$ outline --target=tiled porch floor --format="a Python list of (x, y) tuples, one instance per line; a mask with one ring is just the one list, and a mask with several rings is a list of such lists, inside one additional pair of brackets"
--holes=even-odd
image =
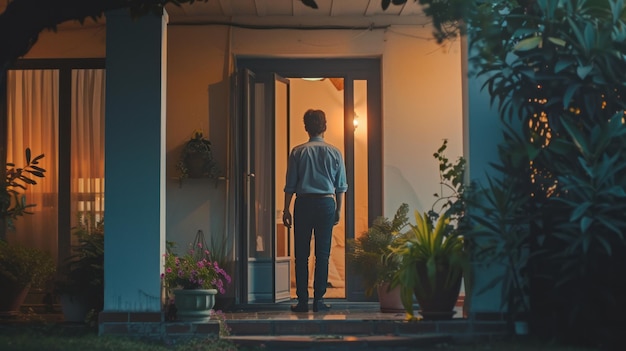
[[(231, 332), (230, 339), (238, 344), (249, 346), (263, 344), (274, 350), (292, 350), (296, 349), (309, 350), (384, 350), (412, 350), (420, 346), (427, 346), (450, 342), (455, 338), (473, 335), (474, 331), (469, 325), (467, 320), (462, 318), (462, 306), (455, 308), (456, 313), (452, 321), (407, 322), (405, 313), (382, 313), (377, 302), (365, 303), (348, 302), (341, 300), (327, 299), (326, 302), (332, 305), (331, 311), (321, 312), (295, 313), (290, 311), (289, 307), (294, 301), (274, 304), (246, 306), (239, 308), (235, 307), (223, 313)], [(477, 337), (484, 335), (490, 338), (497, 334), (502, 334), (502, 324), (489, 322), (477, 328)]]
[[(224, 312), (226, 320), (257, 320), (261, 321), (266, 320), (356, 320), (367, 321), (376, 320), (401, 321), (405, 320), (406, 315), (404, 312), (394, 313), (381, 313), (378, 302), (347, 302), (344, 300), (326, 299), (326, 303), (332, 305), (331, 311), (322, 312), (314, 312), (310, 309), (308, 313), (295, 313), (290, 311), (290, 305), (296, 303), (295, 301), (284, 302), (273, 304), (266, 304), (250, 305), (243, 307), (239, 307), (235, 306)], [(456, 313), (453, 318), (462, 318), (462, 307), (456, 307)]]

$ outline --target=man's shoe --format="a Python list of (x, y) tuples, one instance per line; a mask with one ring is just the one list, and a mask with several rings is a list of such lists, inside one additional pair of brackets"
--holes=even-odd
[(290, 308), (292, 312), (308, 312), (308, 306), (307, 304), (299, 303), (295, 305), (291, 305)]
[(318, 300), (320, 301), (314, 301), (313, 306), (313, 312), (325, 311), (329, 311), (331, 309), (331, 305), (327, 304), (325, 304), (323, 300)]

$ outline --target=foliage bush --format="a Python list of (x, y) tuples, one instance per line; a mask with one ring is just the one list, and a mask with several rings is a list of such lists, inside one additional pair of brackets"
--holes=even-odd
[(229, 340), (212, 337), (198, 340), (193, 340), (174, 345), (167, 345), (161, 342), (150, 341), (108, 336), (99, 336), (93, 334), (69, 337), (65, 336), (47, 336), (19, 333), (18, 335), (12, 336), (4, 335), (0, 336), (0, 348), (4, 351), (70, 351), (74, 350), (79, 351), (85, 350), (96, 351), (215, 351), (234, 351), (241, 350), (238, 346)]
[(0, 279), (5, 285), (11, 282), (25, 286), (42, 287), (54, 274), (56, 270), (56, 264), (50, 255), (39, 249), (10, 244), (0, 239)]
[[(487, 228), (487, 217), (491, 216), (491, 225), (505, 225), (500, 228), (490, 227), (492, 238), (500, 236), (500, 249), (518, 243), (529, 249), (529, 256), (519, 256), (517, 272), (528, 278), (532, 317), (531, 332), (539, 332), (545, 336), (578, 343), (598, 345), (616, 344), (623, 339), (626, 287), (626, 249), (624, 212), (626, 185), (624, 124), (626, 60), (626, 7), (623, 0), (501, 0), (497, 1), (419, 0), (428, 16), (432, 18), (435, 37), (441, 42), (465, 34), (469, 36), (470, 76), (479, 80), (497, 108), (502, 122), (512, 124), (504, 129), (505, 141), (502, 147), (512, 153), (503, 155), (495, 166), (501, 173), (481, 190), (493, 195), (521, 201), (527, 217), (512, 209), (501, 207), (502, 213), (496, 214), (488, 210), (498, 210), (497, 203), (489, 209), (477, 207), (486, 217), (482, 224)], [(394, 5), (411, 0), (393, 0)], [(382, 0), (384, 9), (391, 1)]]
[(614, 344), (625, 337), (618, 331), (625, 326), (620, 319), (626, 312), (626, 282), (617, 277), (626, 276), (626, 223), (623, 219), (626, 183), (624, 121), (626, 101), (623, 97), (625, 85), (622, 77), (626, 75), (626, 22), (624, 1), (618, 0), (605, 1), (565, 0), (504, 1), (490, 3), (479, 1), (468, 19), (473, 68), (500, 113), (500, 120), (512, 122), (521, 133), (528, 168), (517, 174), (518, 194), (529, 197), (530, 214), (528, 238), (530, 253), (528, 260), (531, 311), (533, 316), (531, 330), (547, 336), (584, 344)]

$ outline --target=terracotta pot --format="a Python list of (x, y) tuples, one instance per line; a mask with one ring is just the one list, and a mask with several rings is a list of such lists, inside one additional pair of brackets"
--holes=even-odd
[(389, 283), (385, 283), (377, 286), (377, 292), (380, 305), (380, 311), (384, 313), (401, 313), (405, 312), (405, 310), (401, 300), (401, 296), (400, 294), (401, 288), (398, 284), (393, 290), (389, 290)]
[(177, 311), (177, 319), (185, 321), (200, 322), (208, 320), (211, 316), (213, 308), (215, 304), (215, 297), (217, 293), (216, 289), (179, 289), (173, 291), (174, 295), (175, 304)]

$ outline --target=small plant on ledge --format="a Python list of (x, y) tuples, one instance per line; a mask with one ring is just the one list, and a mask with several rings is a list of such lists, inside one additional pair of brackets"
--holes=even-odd
[(217, 179), (219, 174), (219, 168), (212, 154), (212, 144), (208, 139), (204, 138), (202, 130), (194, 130), (191, 138), (185, 144), (183, 148), (178, 162), (176, 167), (180, 174), (180, 181), (182, 186), (183, 179), (188, 178), (205, 178)]

